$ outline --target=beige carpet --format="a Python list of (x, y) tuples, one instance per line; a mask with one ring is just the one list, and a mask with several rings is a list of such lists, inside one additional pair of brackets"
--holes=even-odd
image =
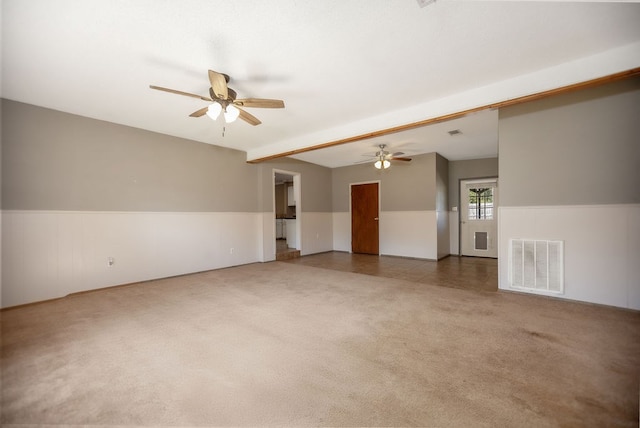
[(469, 291), (276, 262), (243, 266), (73, 296), (64, 299), (2, 312), (2, 424), (29, 424), (157, 426), (283, 426), (435, 426), (440, 427), (495, 426), (638, 426), (638, 385), (640, 361), (640, 313), (510, 293)]

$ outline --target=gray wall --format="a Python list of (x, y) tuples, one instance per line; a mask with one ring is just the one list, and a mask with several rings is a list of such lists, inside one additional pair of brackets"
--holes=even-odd
[(436, 169), (435, 173), (436, 187), (436, 197), (437, 223), (437, 258), (440, 259), (450, 254), (450, 227), (448, 215), (448, 195), (449, 173), (449, 161), (441, 155), (436, 154)]
[(640, 114), (640, 78), (636, 77), (593, 88), (507, 108), (500, 110), (499, 128), (500, 178), (500, 202), (502, 206), (582, 205), (597, 204), (640, 203)]
[(336, 168), (332, 170), (333, 188), (332, 192), (334, 212), (349, 212), (349, 184), (370, 181), (381, 180), (381, 210), (386, 211), (427, 211), (436, 209), (436, 153), (414, 156), (412, 162), (394, 162), (388, 170), (378, 170), (374, 168), (372, 163)]
[(11, 101), (2, 99), (2, 208), (12, 210), (146, 211), (205, 212), (259, 212), (258, 193), (259, 166), (246, 164), (244, 152), (214, 146)]
[(260, 189), (262, 197), (260, 204), (260, 208), (262, 212), (268, 212), (273, 211), (273, 170), (277, 169), (301, 174), (301, 194), (302, 202), (301, 206), (302, 212), (332, 212), (331, 185), (331, 169), (313, 164), (293, 159), (285, 158), (281, 159), (275, 160), (259, 164), (260, 170)]
[(448, 197), (449, 175), (449, 161), (439, 154), (436, 154), (436, 169), (435, 173), (436, 185), (436, 211), (448, 211)]
[(453, 206), (459, 207), (460, 201), (459, 201), (460, 179), (466, 179), (498, 177), (498, 158), (486, 158), (484, 159), (479, 159), (456, 161), (449, 161), (449, 186), (448, 188), (449, 198), (448, 202), (450, 211)]

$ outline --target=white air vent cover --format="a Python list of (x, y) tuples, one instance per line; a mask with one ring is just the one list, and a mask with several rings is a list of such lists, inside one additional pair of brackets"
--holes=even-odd
[(564, 292), (563, 275), (563, 241), (530, 240), (522, 239), (511, 239), (509, 249), (509, 276), (511, 287), (537, 291), (549, 292), (561, 294)]

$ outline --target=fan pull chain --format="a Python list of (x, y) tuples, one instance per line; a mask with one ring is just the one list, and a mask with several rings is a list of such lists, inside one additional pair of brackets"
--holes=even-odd
[(226, 127), (223, 126), (222, 137), (226, 136), (225, 135)]

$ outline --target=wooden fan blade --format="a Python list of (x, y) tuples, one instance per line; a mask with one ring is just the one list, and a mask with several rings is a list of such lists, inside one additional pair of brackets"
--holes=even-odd
[(238, 107), (239, 113), (240, 111), (239, 118), (250, 124), (254, 126), (261, 124), (261, 121), (254, 116), (244, 110)]
[(393, 157), (400, 156), (404, 155), (404, 152), (396, 152), (391, 155)]
[(208, 74), (211, 85), (215, 93), (216, 97), (225, 100), (228, 98), (228, 92), (227, 83), (224, 75), (220, 73), (216, 72), (212, 70), (208, 70)]
[(206, 114), (208, 109), (208, 106), (194, 112), (189, 115), (191, 117), (200, 117)]
[(413, 158), (401, 157), (391, 157), (390, 160), (394, 161), (398, 160), (399, 161), (411, 161), (412, 159)]
[(269, 99), (248, 98), (244, 99), (235, 100), (234, 104), (241, 107), (269, 108), (284, 108), (285, 106), (283, 100)]
[(199, 95), (181, 91), (152, 85), (150, 85), (150, 88), (153, 89), (171, 93), (186, 96), (197, 98), (206, 101), (212, 101), (212, 99), (204, 96)]

